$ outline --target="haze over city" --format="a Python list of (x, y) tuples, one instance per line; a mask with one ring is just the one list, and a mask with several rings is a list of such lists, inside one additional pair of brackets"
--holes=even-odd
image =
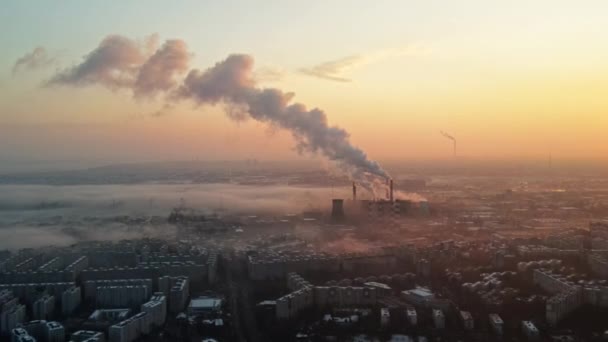
[(13, 342), (258, 341), (424, 342), (429, 341), (608, 341), (608, 121), (608, 4), (604, 1), (434, 1), (276, 1), (44, 1), (5, 1), (0, 12), (0, 333), (0, 340)]

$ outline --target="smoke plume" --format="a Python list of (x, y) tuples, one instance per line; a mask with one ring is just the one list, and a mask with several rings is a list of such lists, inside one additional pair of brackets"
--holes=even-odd
[(13, 75), (17, 74), (22, 69), (32, 70), (40, 68), (51, 65), (54, 61), (54, 59), (50, 57), (44, 47), (36, 47), (34, 50), (28, 53), (17, 59), (13, 67), (12, 71)]
[(443, 131), (440, 131), (441, 135), (450, 140), (453, 142), (453, 153), (455, 157), (456, 155), (456, 138), (449, 134)]
[(441, 131), (442, 136), (444, 136), (444, 137), (453, 141), (457, 141), (456, 140), (454, 137), (447, 133), (443, 131)]
[(162, 47), (155, 52), (141, 67), (138, 73), (134, 86), (134, 95), (137, 97), (148, 96), (152, 96), (161, 91), (167, 91), (175, 87), (177, 81), (177, 77), (184, 74), (188, 69), (190, 57), (186, 43), (181, 40), (167, 40)]
[(334, 162), (340, 169), (366, 189), (375, 193), (374, 188), (383, 189), (388, 176), (378, 163), (369, 159), (363, 150), (351, 144), (348, 132), (342, 128), (330, 125), (326, 114), (318, 108), (309, 109), (303, 104), (292, 102), (295, 94), (274, 88), (261, 88), (256, 85), (253, 68), (254, 60), (250, 55), (234, 54), (205, 71), (194, 69), (190, 70), (180, 86), (176, 86), (178, 76), (186, 73), (190, 56), (185, 43), (180, 40), (168, 40), (161, 48), (157, 48), (157, 38), (153, 36), (142, 43), (121, 36), (113, 35), (104, 39), (97, 48), (87, 55), (82, 63), (58, 73), (47, 83), (51, 85), (63, 85), (80, 86), (92, 84), (99, 84), (111, 89), (126, 88), (131, 89), (135, 97), (152, 97), (159, 92), (170, 95), (172, 100), (191, 100), (200, 105), (226, 104), (226, 112), (231, 119), (238, 120), (249, 118), (290, 131), (296, 142), (296, 148), (299, 153), (319, 154)]
[(337, 164), (340, 169), (369, 190), (373, 191), (375, 182), (382, 183), (380, 179), (388, 177), (387, 173), (375, 162), (369, 159), (365, 152), (349, 143), (349, 132), (339, 127), (329, 125), (326, 114), (318, 108), (307, 109), (305, 105), (298, 103), (293, 103), (294, 93), (284, 92), (275, 88), (258, 88), (253, 77), (253, 57), (246, 55), (234, 54), (204, 72), (196, 69), (190, 72), (177, 92), (177, 97), (192, 99), (198, 104), (216, 104), (222, 102), (228, 104), (233, 112), (245, 113), (255, 120), (289, 130), (296, 141), (296, 149), (300, 153), (320, 154)]
[(116, 35), (111, 35), (102, 40), (98, 47), (88, 54), (81, 63), (61, 71), (51, 78), (47, 83), (49, 85), (61, 85), (80, 86), (96, 84), (100, 84), (111, 89), (115, 89), (133, 86), (136, 80), (139, 71), (150, 55), (156, 49), (158, 37), (154, 36), (147, 38), (144, 42), (140, 42), (124, 37)]

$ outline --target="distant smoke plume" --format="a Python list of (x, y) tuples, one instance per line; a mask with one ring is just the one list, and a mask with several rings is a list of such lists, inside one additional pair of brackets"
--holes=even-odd
[(336, 163), (340, 169), (369, 190), (373, 191), (375, 181), (388, 176), (379, 164), (369, 159), (362, 150), (352, 145), (349, 140), (349, 133), (340, 127), (329, 125), (326, 114), (322, 110), (315, 108), (309, 110), (301, 103), (291, 103), (295, 93), (286, 93), (276, 88), (257, 88), (252, 75), (254, 61), (252, 57), (247, 55), (233, 55), (205, 71), (191, 70), (177, 92), (178, 97), (192, 99), (199, 104), (216, 104), (222, 102), (231, 106), (231, 111), (246, 113), (252, 118), (290, 131), (297, 143), (298, 152), (318, 153)]
[(32, 70), (44, 67), (51, 65), (54, 61), (54, 59), (50, 57), (44, 47), (36, 47), (34, 50), (28, 53), (17, 59), (13, 67), (12, 71), (13, 75), (17, 74), (20, 70), (24, 69), (28, 70)]
[(441, 135), (448, 139), (452, 140), (453, 144), (453, 151), (454, 157), (456, 154), (456, 138), (449, 134), (443, 131), (441, 131)]

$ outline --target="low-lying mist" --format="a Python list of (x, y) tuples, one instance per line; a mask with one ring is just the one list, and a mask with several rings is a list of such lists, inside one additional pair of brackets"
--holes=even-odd
[[(225, 184), (136, 184), (132, 185), (78, 185), (60, 186), (38, 185), (0, 185), (0, 250), (53, 245), (63, 246), (86, 240), (115, 240), (146, 237), (169, 237), (175, 234), (174, 227), (165, 223), (164, 219), (173, 208), (183, 205), (207, 213), (217, 213), (221, 215), (256, 214), (278, 215), (301, 212), (305, 210), (324, 209), (329, 206), (331, 197), (347, 197), (349, 189), (336, 189), (317, 187), (297, 187), (276, 185), (260, 186)], [(129, 224), (113, 219), (120, 216), (144, 217), (157, 216), (162, 217), (155, 224), (143, 222)]]

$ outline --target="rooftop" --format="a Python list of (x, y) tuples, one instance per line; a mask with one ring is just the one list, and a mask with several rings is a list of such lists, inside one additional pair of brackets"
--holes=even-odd
[(202, 310), (211, 310), (216, 309), (220, 307), (222, 303), (222, 300), (218, 298), (206, 297), (201, 297), (190, 300), (189, 308), (197, 309)]

